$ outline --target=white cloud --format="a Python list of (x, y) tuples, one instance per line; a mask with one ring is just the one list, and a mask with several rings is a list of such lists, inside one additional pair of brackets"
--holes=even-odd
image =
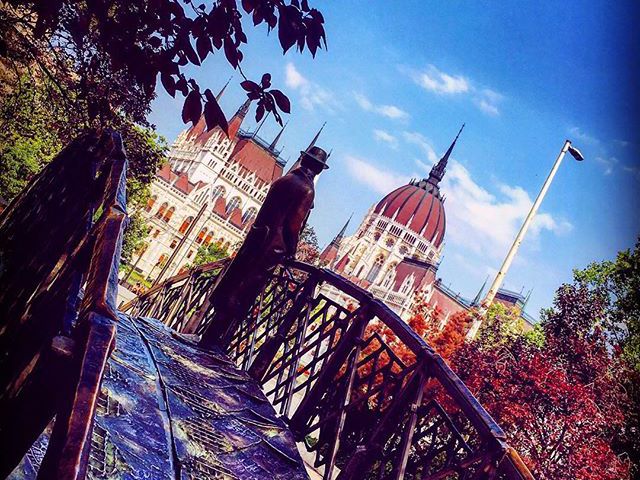
[(431, 164), (434, 164), (438, 159), (437, 155), (429, 140), (421, 134), (417, 132), (403, 131), (402, 135), (405, 141), (418, 146), (420, 150), (424, 153)]
[(397, 138), (384, 130), (374, 129), (373, 134), (374, 138), (379, 141), (386, 143), (392, 148), (397, 149), (398, 147), (398, 142)]
[[(475, 182), (466, 168), (456, 161), (451, 161), (442, 186), (442, 191), (446, 193), (447, 229), (448, 240), (465, 247), (479, 254), (487, 255), (496, 259), (502, 258), (505, 254), (532, 205), (532, 201), (527, 192), (519, 186), (498, 185), (499, 195), (494, 195)], [(543, 230), (550, 231), (558, 235), (563, 235), (572, 229), (571, 224), (564, 220), (560, 220), (548, 213), (538, 213), (527, 236), (536, 239)]]
[(299, 93), (301, 98), (300, 103), (305, 110), (313, 111), (317, 107), (321, 107), (330, 112), (333, 112), (341, 107), (339, 103), (331, 91), (323, 88), (317, 84), (312, 82), (305, 77), (298, 71), (293, 63), (290, 62), (285, 65), (285, 84), (292, 89)]
[(504, 97), (500, 94), (490, 89), (485, 88), (479, 91), (474, 98), (474, 102), (479, 109), (485, 113), (491, 116), (497, 116), (500, 112), (498, 106)]
[(354, 92), (354, 97), (359, 106), (366, 111), (373, 112), (391, 119), (402, 120), (406, 120), (409, 118), (409, 114), (405, 111), (394, 105), (377, 105), (373, 103), (364, 95), (360, 93)]
[(604, 169), (604, 174), (609, 175), (613, 173), (615, 167), (619, 162), (617, 158), (612, 156), (597, 156), (595, 159), (597, 163), (599, 163)]
[(568, 129), (569, 134), (573, 137), (572, 140), (578, 140), (586, 144), (595, 145), (600, 143), (598, 139), (586, 133), (576, 126), (574, 126)]
[(291, 88), (296, 89), (308, 86), (309, 82), (295, 67), (293, 63), (289, 62), (285, 68), (285, 81), (287, 86)]
[(429, 65), (425, 71), (414, 73), (414, 79), (419, 85), (425, 89), (438, 94), (442, 94), (446, 95), (464, 93), (470, 91), (470, 85), (468, 80), (464, 77), (460, 75), (451, 75), (441, 71), (433, 65)]
[[(484, 113), (491, 116), (497, 116), (500, 114), (499, 105), (504, 99), (503, 95), (489, 88), (479, 86), (463, 75), (456, 75), (443, 72), (433, 65), (428, 65), (427, 68), (421, 71), (409, 70), (408, 73), (413, 78), (414, 82), (427, 91), (443, 96), (457, 96), (466, 95), (470, 98), (474, 105)], [(401, 68), (401, 70), (407, 71), (407, 69)]]
[(347, 166), (350, 173), (356, 180), (368, 186), (378, 193), (384, 195), (390, 192), (396, 188), (408, 182), (409, 178), (392, 171), (380, 168), (365, 160), (350, 155), (346, 155), (346, 160)]

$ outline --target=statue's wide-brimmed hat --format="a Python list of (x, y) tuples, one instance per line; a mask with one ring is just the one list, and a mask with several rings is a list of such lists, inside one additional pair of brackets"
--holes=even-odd
[(302, 156), (305, 157), (305, 156), (310, 158), (321, 164), (323, 167), (323, 169), (328, 169), (327, 160), (328, 156), (326, 152), (322, 148), (314, 146), (306, 151), (301, 151)]

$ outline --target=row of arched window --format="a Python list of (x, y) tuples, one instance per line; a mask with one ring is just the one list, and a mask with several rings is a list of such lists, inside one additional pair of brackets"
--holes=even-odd
[[(169, 207), (168, 202), (163, 202), (156, 212), (154, 216), (166, 222), (170, 221), (175, 212), (175, 207), (173, 206)], [(255, 220), (258, 210), (254, 207), (250, 207), (242, 213), (242, 224), (244, 225)], [(234, 209), (240, 207), (241, 199), (237, 196), (232, 198), (226, 206), (225, 212), (228, 216)], [(189, 226), (193, 221), (193, 216), (188, 216), (183, 221), (178, 229), (179, 233), (185, 233)], [(145, 207), (145, 211), (150, 212), (153, 208), (157, 200), (157, 196), (150, 197)], [(224, 194), (224, 187), (220, 185), (214, 189), (215, 198)]]
[[(175, 212), (175, 207), (173, 206), (169, 207), (169, 203), (165, 202), (164, 201), (157, 211), (154, 216), (159, 219), (165, 222), (169, 222)], [(149, 198), (149, 199), (145, 208), (147, 212), (151, 211), (157, 199), (157, 196), (153, 196)]]

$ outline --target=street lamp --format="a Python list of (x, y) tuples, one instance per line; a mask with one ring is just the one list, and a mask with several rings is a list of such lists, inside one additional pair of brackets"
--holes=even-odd
[(544, 198), (555, 175), (566, 153), (569, 152), (577, 161), (583, 161), (584, 157), (578, 149), (572, 146), (570, 140), (566, 140), (551, 170), (521, 227), (490, 288), (479, 309), (479, 318), (476, 318), (468, 334), (468, 338), (474, 338), (479, 328), (481, 323), (480, 319), (492, 303), (497, 293), (503, 282), (507, 272), (541, 203)]

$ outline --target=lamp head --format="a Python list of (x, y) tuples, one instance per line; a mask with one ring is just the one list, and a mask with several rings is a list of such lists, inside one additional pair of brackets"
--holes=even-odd
[(568, 149), (568, 151), (575, 159), (579, 161), (583, 161), (584, 160), (584, 156), (583, 155), (578, 149), (570, 145)]

